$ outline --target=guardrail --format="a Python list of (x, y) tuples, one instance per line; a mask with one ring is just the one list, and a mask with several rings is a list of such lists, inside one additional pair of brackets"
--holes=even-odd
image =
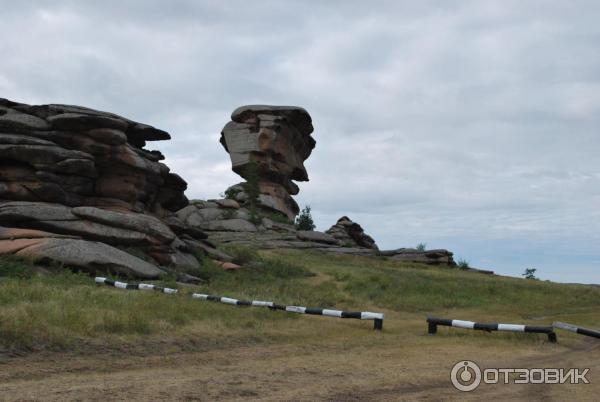
[(600, 331), (592, 329), (581, 327), (571, 324), (560, 322), (554, 322), (552, 327), (565, 330), (583, 335), (600, 339)]
[(558, 340), (552, 326), (535, 326), (516, 324), (488, 323), (480, 323), (469, 321), (448, 319), (432, 317), (427, 317), (428, 327), (428, 333), (433, 334), (437, 333), (437, 325), (468, 329), (490, 331), (505, 331), (531, 333), (542, 333), (548, 335), (548, 341), (554, 343)]
[[(298, 306), (284, 305), (280, 305), (270, 301), (240, 300), (232, 298), (198, 293), (192, 293), (191, 298), (210, 301), (239, 306), (260, 307), (267, 307), (273, 311), (277, 310), (302, 314), (317, 315), (340, 318), (347, 318), (365, 320), (373, 320), (375, 330), (382, 330), (384, 317), (384, 313), (366, 312), (353, 312), (329, 309), (313, 308)], [(154, 290), (169, 294), (179, 293), (177, 289), (171, 289), (149, 284), (131, 284), (123, 282), (111, 280), (104, 277), (96, 277), (94, 281), (98, 284), (102, 284), (128, 290)]]

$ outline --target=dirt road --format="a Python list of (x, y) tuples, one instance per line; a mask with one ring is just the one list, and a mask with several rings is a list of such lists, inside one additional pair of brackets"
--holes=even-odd
[[(8, 401), (25, 400), (63, 401), (69, 400), (181, 400), (220, 401), (241, 400), (264, 401), (313, 401), (318, 400), (347, 401), (456, 400), (490, 398), (502, 400), (596, 400), (600, 390), (600, 342), (590, 339), (554, 345), (543, 342), (521, 345), (508, 342), (492, 343), (466, 339), (447, 339), (423, 336), (417, 348), (413, 339), (404, 343), (398, 338), (383, 339), (363, 347), (338, 343), (255, 345), (203, 350), (182, 350), (181, 345), (172, 344), (148, 345), (144, 352), (114, 349), (90, 353), (50, 353), (5, 357), (0, 363), (0, 399)], [(456, 391), (450, 383), (449, 374), (454, 363), (464, 359), (474, 360), (483, 367), (590, 367), (589, 385), (482, 385), (475, 391), (468, 393)]]

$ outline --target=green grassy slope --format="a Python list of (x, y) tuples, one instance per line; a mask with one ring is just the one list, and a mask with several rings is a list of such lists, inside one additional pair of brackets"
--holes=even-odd
[[(270, 251), (246, 258), (259, 260), (249, 268), (228, 273), (212, 266), (205, 267), (209, 283), (199, 286), (180, 285), (166, 281), (166, 285), (180, 288), (182, 293), (201, 292), (243, 299), (267, 300), (285, 304), (355, 310), (385, 312), (387, 321), (383, 328), (388, 332), (415, 331), (416, 325), (425, 330), (424, 319), (428, 314), (471, 320), (525, 323), (530, 319), (547, 323), (576, 314), (580, 324), (599, 325), (600, 288), (581, 285), (565, 285), (539, 281), (493, 276), (453, 269), (395, 262), (373, 257), (337, 256), (315, 252), (285, 251)], [(105, 344), (117, 344), (169, 337), (193, 340), (207, 345), (223, 345), (229, 342), (255, 342), (289, 340), (304, 336), (314, 336), (316, 330), (324, 336), (339, 330), (358, 331), (370, 330), (371, 326), (364, 323), (320, 317), (306, 317), (260, 308), (237, 307), (196, 300), (180, 295), (167, 295), (154, 292), (123, 290), (95, 285), (93, 279), (83, 274), (74, 274), (62, 269), (51, 275), (35, 275), (31, 263), (10, 258), (0, 258), (0, 349), (36, 350), (72, 347), (83, 342), (99, 342)], [(406, 328), (399, 324), (402, 317), (408, 317), (415, 322)]]

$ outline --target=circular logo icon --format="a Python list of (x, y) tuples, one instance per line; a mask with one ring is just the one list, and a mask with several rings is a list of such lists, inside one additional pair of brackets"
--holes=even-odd
[(451, 381), (454, 387), (461, 391), (468, 392), (477, 388), (481, 382), (481, 371), (477, 364), (472, 361), (465, 360), (456, 363), (451, 370)]

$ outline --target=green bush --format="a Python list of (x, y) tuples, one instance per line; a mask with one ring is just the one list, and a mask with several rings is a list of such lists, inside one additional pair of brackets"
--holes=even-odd
[(227, 199), (231, 199), (235, 200), (238, 193), (242, 191), (238, 188), (232, 187), (226, 190), (223, 195), (225, 196), (223, 197)]
[(426, 251), (426, 243), (420, 243), (416, 246), (416, 250), (421, 251)]
[(282, 213), (274, 211), (263, 211), (263, 216), (275, 222), (286, 224), (293, 224), (293, 223), (287, 216)]
[(259, 171), (259, 167), (257, 163), (251, 160), (244, 168), (242, 176), (247, 181), (243, 185), (245, 191), (248, 197), (247, 202), (250, 206), (257, 207), (260, 203), (259, 199), (260, 191), (259, 183), (260, 179)]
[(527, 268), (522, 275), (523, 276), (527, 279), (531, 279), (535, 280), (539, 279), (535, 276), (535, 272), (538, 270), (535, 268)]
[(203, 259), (201, 271), (197, 276), (202, 279), (210, 283), (215, 280), (228, 274), (224, 269), (217, 265), (210, 259)]
[(296, 218), (295, 226), (299, 230), (304, 230), (311, 231), (315, 229), (316, 227), (314, 223), (313, 219), (311, 215), (311, 208), (308, 204), (300, 213)]
[(226, 208), (222, 213), (222, 218), (225, 219), (233, 219), (237, 217), (237, 210), (234, 208)]
[(34, 275), (33, 264), (31, 261), (12, 256), (3, 256), (0, 260), (0, 277), (8, 277), (24, 279), (30, 278)]
[(470, 267), (469, 262), (461, 258), (457, 262), (457, 266), (462, 269), (469, 269)]
[(223, 251), (233, 257), (233, 263), (240, 265), (244, 265), (256, 262), (260, 260), (257, 250), (253, 248), (248, 246), (238, 245), (229, 245), (224, 247), (223, 246)]

